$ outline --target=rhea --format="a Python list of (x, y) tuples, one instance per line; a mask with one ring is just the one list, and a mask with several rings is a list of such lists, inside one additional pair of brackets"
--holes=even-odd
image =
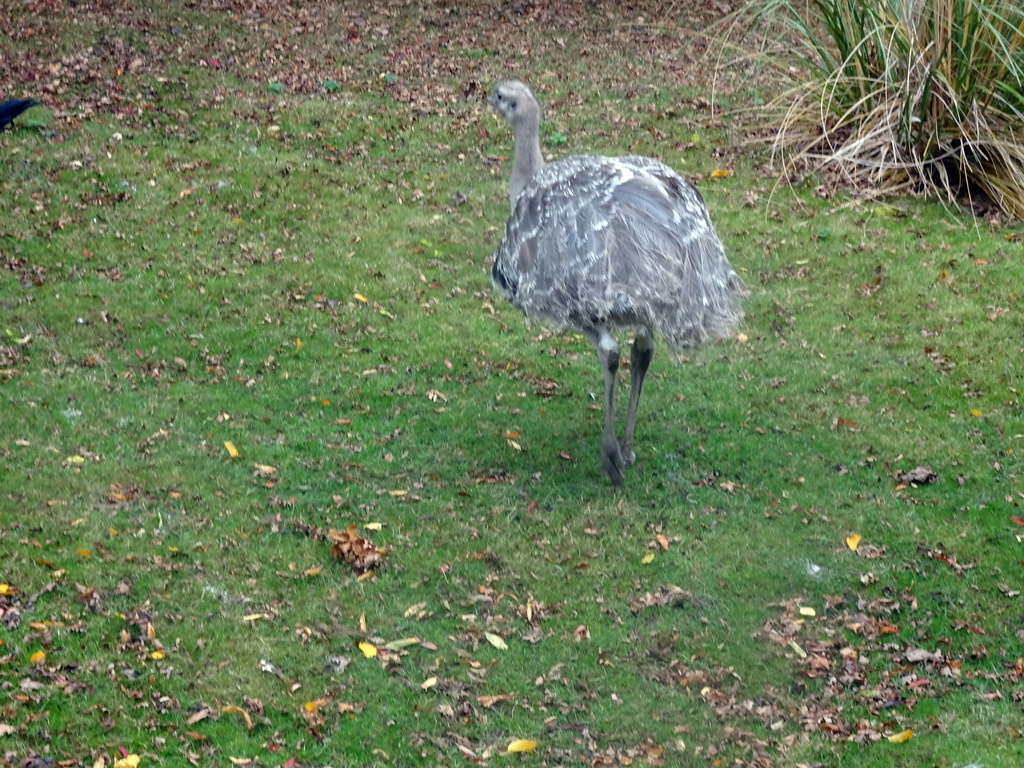
[[(493, 261), (492, 274), (494, 288), (527, 316), (557, 330), (574, 327), (595, 345), (604, 372), (605, 394), (601, 465), (615, 487), (622, 484), (624, 468), (635, 461), (633, 438), (638, 405), (658, 335), (676, 352), (727, 334), (743, 318), (741, 300), (747, 292), (728, 260), (700, 193), (664, 163), (642, 156), (609, 157), (589, 155), (570, 156), (546, 165), (539, 142), (541, 107), (528, 86), (519, 80), (506, 80), (497, 84), (489, 102), (512, 128), (515, 143), (510, 189), (511, 214)], [(622, 330), (635, 332), (630, 355), (630, 394), (622, 440), (616, 436), (616, 382), (621, 351), (613, 333)]]

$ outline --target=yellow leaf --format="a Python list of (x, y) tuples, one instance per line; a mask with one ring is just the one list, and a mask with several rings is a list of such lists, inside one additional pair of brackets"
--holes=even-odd
[(852, 534), (846, 538), (846, 543), (848, 547), (851, 551), (856, 551), (860, 542), (863, 538), (858, 534)]
[(652, 551), (648, 551), (641, 560), (642, 564), (650, 564), (655, 558), (655, 553)]
[(312, 566), (305, 571), (304, 575), (309, 577), (316, 576), (321, 572), (321, 566)]
[(295, 346), (297, 350), (301, 350), (303, 348), (303, 344), (300, 338), (297, 337), (295, 340)]
[(246, 766), (253, 764), (253, 760), (249, 758), (240, 758), (229, 756), (230, 762), (235, 765)]
[(982, 412), (978, 409), (971, 409), (971, 414), (976, 417), (982, 416)]
[(112, 537), (119, 535), (119, 531), (116, 529), (111, 527), (108, 530), (109, 535)]
[(508, 647), (504, 640), (499, 636), (493, 633), (485, 632), (484, 635), (488, 642), (493, 646), (501, 650), (507, 650)]
[(79, 455), (72, 455), (67, 457), (67, 461), (71, 463), (80, 464), (84, 463), (85, 459)]
[(538, 745), (538, 743), (534, 741), (526, 739), (517, 739), (512, 741), (507, 748), (507, 753), (528, 752), (534, 751)]
[(897, 744), (909, 741), (913, 736), (913, 732), (910, 728), (899, 733), (888, 736), (889, 741)]
[(373, 522), (367, 523), (363, 527), (369, 530), (378, 531), (382, 530), (384, 524), (379, 522)]
[(800, 607), (799, 610), (800, 615), (812, 617), (816, 615), (815, 609), (811, 607)]
[(80, 556), (84, 558), (90, 557), (91, 553), (88, 549), (80, 548), (77, 551)]
[(319, 700), (309, 701), (304, 704), (305, 709), (309, 712), (314, 712), (326, 703), (327, 703), (327, 699), (317, 699)]
[(0, 595), (10, 595), (17, 594), (18, 590), (5, 583), (0, 584)]
[(377, 647), (366, 641), (358, 643), (358, 647), (365, 657), (370, 658), (376, 657), (378, 653)]
[(237, 449), (231, 441), (224, 441), (224, 446), (227, 451), (232, 458), (236, 458), (240, 455)]
[(152, 659), (156, 660), (160, 660), (165, 658), (165, 653), (161, 650), (154, 650), (150, 655)]
[(391, 641), (382, 646), (387, 650), (397, 651), (409, 646), (417, 644), (420, 642), (420, 638), (413, 637), (411, 638), (407, 638)]
[(40, 650), (32, 654), (30, 658), (30, 662), (34, 664), (40, 664), (46, 661), (46, 655), (44, 651)]
[(137, 768), (140, 764), (140, 757), (134, 753), (118, 759), (113, 763), (113, 768)]
[(437, 677), (433, 676), (425, 680), (421, 685), (422, 689), (426, 690), (435, 686), (437, 682)]
[(253, 614), (246, 615), (242, 617), (242, 621), (256, 621), (262, 619), (268, 618), (268, 614), (262, 613), (255, 613)]
[(726, 178), (731, 176), (732, 172), (727, 169), (717, 169), (712, 171), (711, 176), (713, 178)]
[(366, 297), (359, 293), (355, 293), (354, 296), (355, 299), (363, 303), (368, 303), (368, 299)]
[(248, 729), (253, 729), (253, 722), (248, 712), (237, 705), (227, 705), (222, 707), (221, 712), (225, 714), (232, 713), (237, 713), (242, 715)]

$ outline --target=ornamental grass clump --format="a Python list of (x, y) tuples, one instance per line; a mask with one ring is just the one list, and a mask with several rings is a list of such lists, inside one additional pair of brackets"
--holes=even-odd
[(786, 27), (781, 39), (795, 43), (789, 50), (798, 58), (788, 70), (799, 82), (777, 103), (783, 105), (774, 150), (788, 168), (800, 163), (837, 170), (851, 183), (885, 192), (918, 192), (953, 201), (983, 202), (985, 197), (1016, 218), (1024, 218), (1024, 7), (1016, 0), (812, 0), (799, 6), (788, 0), (762, 0), (753, 8), (759, 19)]

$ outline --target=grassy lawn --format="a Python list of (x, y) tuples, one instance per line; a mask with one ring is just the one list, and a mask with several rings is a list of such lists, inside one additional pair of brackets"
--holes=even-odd
[[(779, 187), (749, 137), (761, 128), (754, 103), (772, 86), (715, 67), (696, 34), (715, 18), (664, 6), (505, 4), (288, 4), (258, 0), (127, 10), (119, 3), (18, 5), (1, 10), (0, 93), (45, 100), (0, 138), (0, 704), (0, 765), (108, 766), (136, 754), (140, 765), (389, 766), (427, 765), (1002, 766), (1021, 762), (1024, 652), (1023, 322), (1024, 228), (998, 218), (974, 220), (928, 202), (903, 198), (867, 202), (831, 192), (813, 176)], [(546, 108), (545, 148), (552, 153), (654, 154), (699, 184), (733, 264), (753, 290), (741, 335), (675, 362), (656, 352), (637, 423), (637, 461), (616, 493), (600, 469), (602, 371), (587, 340), (531, 326), (491, 291), (489, 265), (506, 219), (511, 135), (484, 102), (492, 83), (511, 74), (529, 81)], [(366, 572), (365, 548), (382, 549), (384, 564)], [(505, 754), (517, 738), (537, 743), (522, 754)]]

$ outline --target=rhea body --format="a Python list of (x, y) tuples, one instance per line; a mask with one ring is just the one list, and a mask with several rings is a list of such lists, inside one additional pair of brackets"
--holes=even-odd
[[(632, 444), (638, 405), (658, 335), (676, 352), (726, 334), (743, 318), (741, 301), (747, 290), (728, 261), (699, 191), (665, 164), (648, 157), (571, 156), (546, 165), (539, 142), (541, 107), (526, 83), (510, 79), (497, 84), (489, 102), (513, 129), (515, 146), (510, 188), (511, 213), (493, 263), (492, 276), (495, 289), (528, 316), (556, 329), (575, 327), (595, 345), (605, 376), (605, 421), (601, 447), (601, 465), (615, 486), (621, 485), (624, 468), (636, 459)], [(630, 355), (631, 388), (622, 441), (616, 437), (615, 392), (621, 351), (613, 333), (625, 329), (635, 333)]]

